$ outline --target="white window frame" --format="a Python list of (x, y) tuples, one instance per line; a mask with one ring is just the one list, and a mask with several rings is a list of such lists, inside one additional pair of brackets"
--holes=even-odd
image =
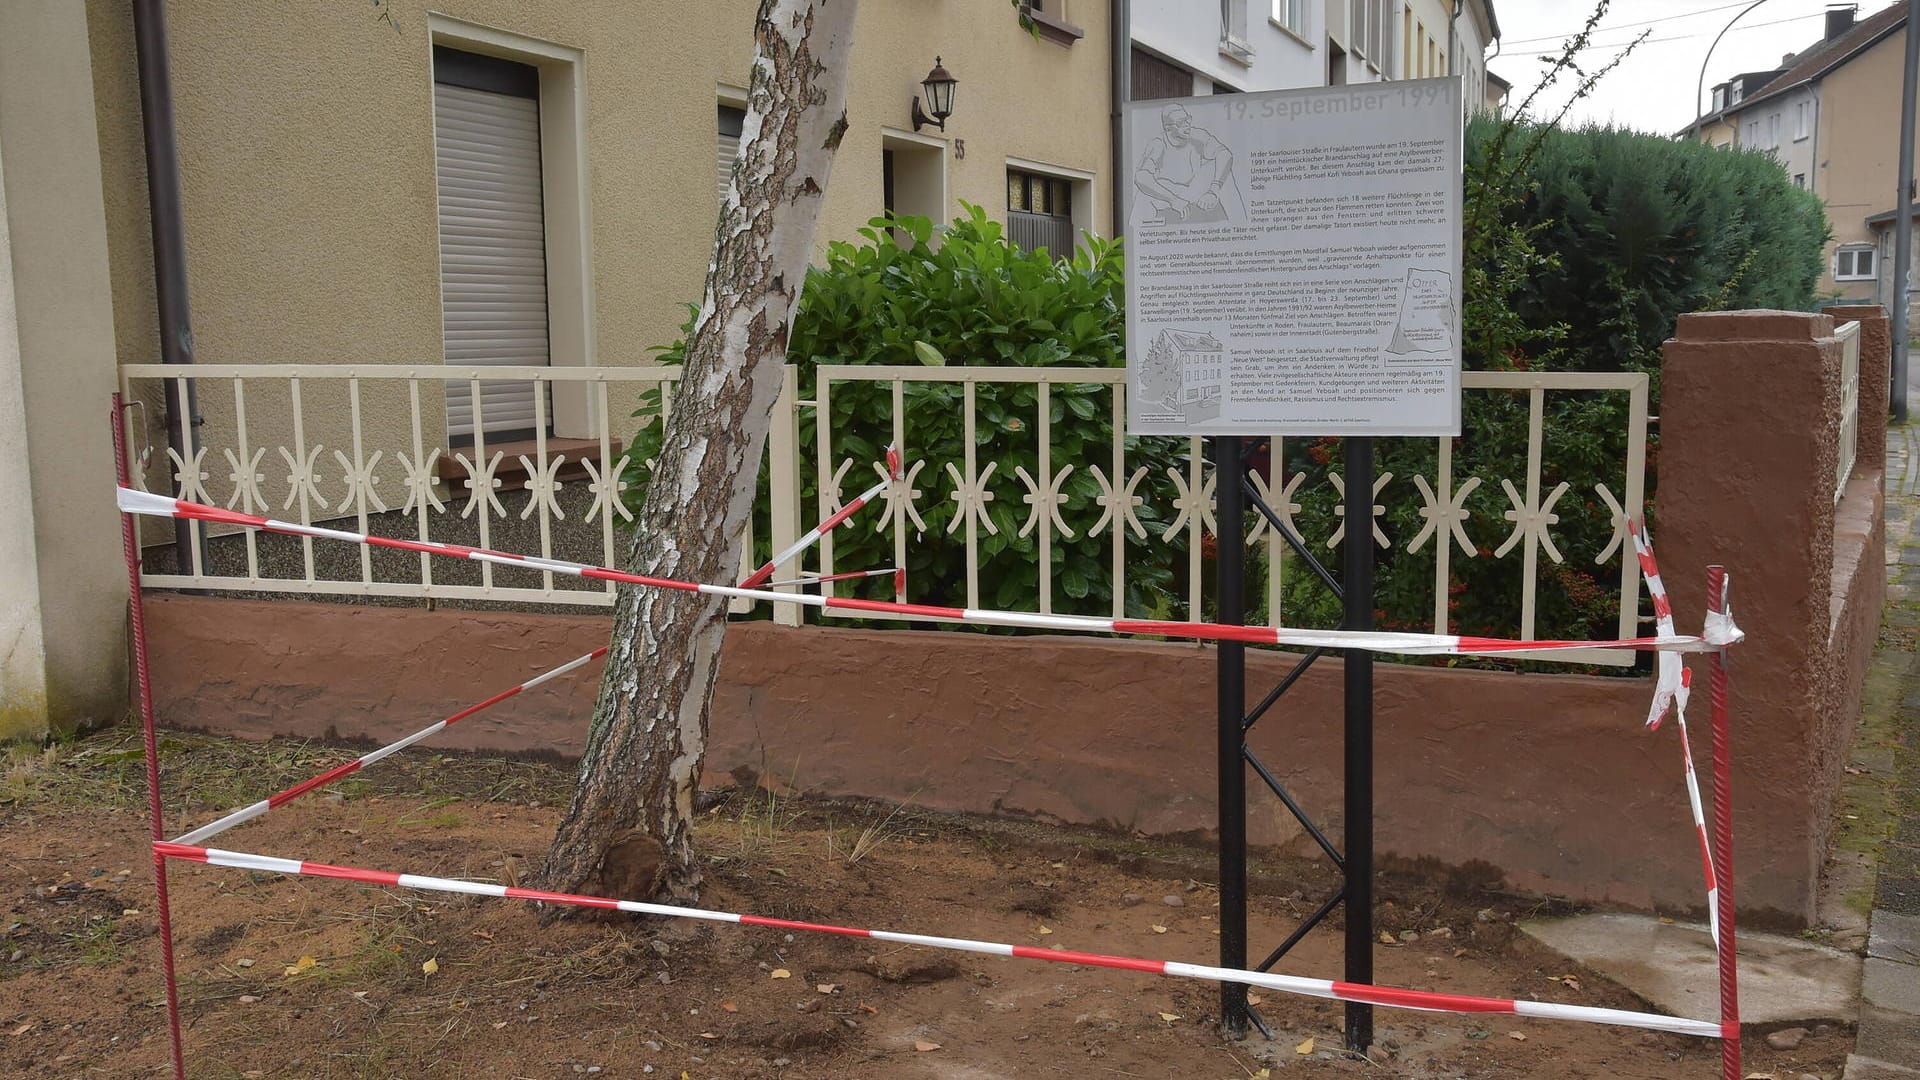
[(1809, 117), (1810, 111), (1810, 101), (1802, 100), (1796, 104), (1796, 113), (1794, 141), (1802, 141), (1809, 137), (1810, 133)]
[[(539, 110), (548, 303), (549, 364), (553, 366), (593, 367), (597, 361), (593, 294), (592, 247), (586, 137), (587, 110), (583, 50), (429, 12), (425, 44), (429, 52), (427, 71), (431, 71), (431, 47), (441, 45), (529, 65), (539, 72)], [(557, 383), (552, 391), (552, 429), (556, 437), (596, 438), (599, 434), (586, 383)]]
[(1306, 0), (1272, 0), (1269, 22), (1275, 27), (1299, 38), (1311, 48), (1312, 44), (1311, 28), (1308, 24), (1308, 5)]
[(1769, 143), (1770, 148), (1778, 149), (1780, 145), (1780, 136), (1782, 113), (1777, 110), (1769, 114), (1767, 124)]
[(1104, 236), (1097, 207), (1098, 177), (1095, 172), (1047, 163), (1015, 156), (1007, 156), (1000, 174), (1002, 188), (1004, 193), (1006, 170), (1013, 170), (1067, 181), (1072, 198), (1071, 217), (1076, 238), (1083, 232)]
[(1221, 0), (1221, 23), (1219, 49), (1221, 55), (1242, 66), (1252, 66), (1253, 53), (1248, 26), (1250, 16), (1249, 7), (1251, 0)]
[[(1877, 279), (1878, 267), (1878, 252), (1875, 245), (1866, 243), (1851, 243), (1838, 246), (1835, 251), (1832, 268), (1832, 278), (1837, 282), (1872, 281)], [(1841, 274), (1841, 261), (1843, 255), (1853, 255), (1851, 273)], [(1859, 268), (1861, 254), (1868, 256), (1869, 266), (1863, 273)]]

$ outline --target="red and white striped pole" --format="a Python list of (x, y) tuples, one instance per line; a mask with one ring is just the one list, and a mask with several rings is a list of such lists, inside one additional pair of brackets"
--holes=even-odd
[[(1707, 653), (1712, 732), (1715, 862), (1720, 935), (1717, 943), (1719, 974), (1723, 1080), (1742, 1080), (1737, 974), (1731, 778), (1730, 724), (1728, 702), (1728, 667), (1725, 646)], [(1707, 627), (1710, 635), (1724, 640), (1732, 636), (1729, 578), (1723, 566), (1715, 565), (1707, 567)]]
[(384, 886), (511, 899), (879, 940), (902, 944), (1255, 986), (1290, 994), (1432, 1012), (1501, 1014), (1631, 1027), (1708, 1038), (1718, 1037), (1722, 1028), (1709, 1021), (1579, 1005), (1437, 993), (1167, 961), (797, 921), (714, 910), (544, 891), (498, 884), (343, 866), (163, 842), (154, 844), (160, 856), (261, 872), (333, 878)]
[[(128, 573), (130, 626), (146, 769), (151, 839), (158, 845), (164, 838), (156, 734), (140, 576), (140, 557), (135, 515), (122, 512), (123, 549)], [(169, 1031), (172, 1069), (175, 1080), (186, 1080), (165, 855), (156, 847), (152, 855), (156, 894), (156, 907)], [(125, 423), (125, 406), (119, 392), (112, 395), (110, 422), (117, 479), (123, 489), (131, 482)]]

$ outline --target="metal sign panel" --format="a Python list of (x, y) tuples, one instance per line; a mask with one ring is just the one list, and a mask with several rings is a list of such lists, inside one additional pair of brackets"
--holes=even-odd
[(1458, 435), (1460, 430), (1462, 110), (1457, 79), (1445, 78), (1129, 103), (1126, 108), (1127, 291), (1128, 429), (1131, 434), (1366, 435)]

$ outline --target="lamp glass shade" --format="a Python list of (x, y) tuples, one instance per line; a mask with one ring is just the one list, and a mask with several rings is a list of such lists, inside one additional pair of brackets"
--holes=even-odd
[(940, 58), (936, 56), (936, 65), (923, 81), (928, 113), (937, 121), (942, 121), (951, 115), (953, 111), (957, 81), (942, 65)]

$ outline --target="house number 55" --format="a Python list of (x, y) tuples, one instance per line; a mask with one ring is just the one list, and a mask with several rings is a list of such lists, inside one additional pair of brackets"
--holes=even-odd
[(954, 150), (956, 160), (964, 160), (966, 153), (965, 143), (963, 139), (954, 139)]

